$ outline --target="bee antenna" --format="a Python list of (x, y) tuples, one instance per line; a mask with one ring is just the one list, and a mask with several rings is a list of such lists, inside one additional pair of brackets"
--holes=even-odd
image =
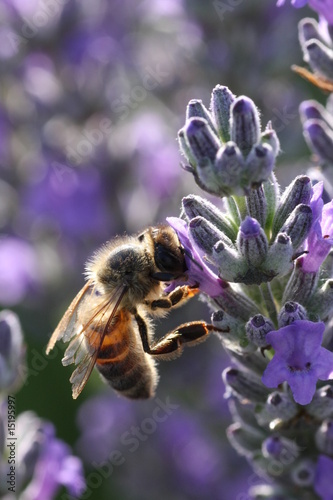
[(193, 258), (192, 254), (188, 250), (184, 248), (184, 254), (197, 266), (198, 266), (201, 271), (203, 271), (203, 268), (201, 264)]

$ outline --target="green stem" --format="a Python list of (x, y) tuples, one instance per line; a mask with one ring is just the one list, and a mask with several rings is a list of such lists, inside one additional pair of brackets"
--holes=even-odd
[(278, 321), (277, 312), (273, 296), (270, 285), (269, 283), (262, 283), (260, 286), (260, 290), (265, 303), (268, 314), (270, 318), (277, 327), (278, 325)]

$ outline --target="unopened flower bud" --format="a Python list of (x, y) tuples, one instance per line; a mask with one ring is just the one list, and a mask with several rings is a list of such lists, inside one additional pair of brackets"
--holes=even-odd
[(191, 235), (197, 246), (209, 255), (212, 255), (214, 245), (219, 241), (222, 241), (224, 244), (232, 246), (232, 242), (224, 233), (220, 231), (212, 224), (208, 221), (202, 217), (198, 216), (191, 220), (189, 224), (189, 231)]
[(311, 303), (309, 305), (312, 311), (316, 313), (323, 321), (327, 321), (330, 317), (333, 310), (333, 279), (329, 279), (323, 284), (321, 288), (319, 288), (311, 299)]
[(324, 453), (329, 455), (333, 455), (333, 420), (328, 419), (323, 421), (315, 436), (316, 444), (319, 450)]
[(312, 186), (309, 177), (301, 175), (294, 179), (284, 192), (281, 198), (279, 206), (276, 211), (273, 224), (273, 238), (279, 232), (280, 232), (283, 225), (298, 204), (308, 204), (310, 201), (312, 193)]
[(296, 302), (288, 301), (290, 302), (285, 303), (281, 309), (278, 316), (278, 324), (279, 328), (286, 326), (297, 320), (307, 320), (308, 318), (307, 312), (305, 308), (301, 305)]
[(186, 120), (189, 120), (191, 118), (202, 118), (206, 120), (213, 131), (215, 131), (215, 127), (213, 123), (212, 118), (209, 112), (200, 99), (193, 99), (189, 101), (186, 111)]
[(258, 222), (254, 219), (248, 216), (247, 216), (241, 225), (237, 240), (237, 244), (240, 252), (242, 254), (249, 266), (253, 266), (255, 267), (261, 264), (267, 255), (268, 247), (268, 243), (266, 235)]
[(246, 198), (246, 203), (249, 215), (254, 219), (258, 221), (261, 227), (265, 227), (267, 212), (267, 202), (263, 185), (261, 185), (256, 189), (252, 189), (249, 194)]
[(291, 477), (295, 485), (299, 487), (304, 488), (312, 486), (314, 480), (315, 474), (315, 465), (313, 461), (309, 459), (299, 461), (292, 469), (291, 472)]
[(293, 399), (289, 395), (288, 393), (275, 391), (270, 394), (265, 404), (262, 408), (260, 412), (257, 417), (259, 422), (263, 425), (278, 421), (285, 422), (290, 420), (297, 414), (298, 410), (297, 406)]
[(292, 266), (292, 259), (294, 251), (292, 243), (290, 238), (287, 234), (283, 233), (279, 233), (276, 239), (269, 249), (265, 260), (261, 267), (271, 279), (278, 275), (282, 276), (291, 270)]
[(305, 122), (303, 126), (304, 132), (304, 136), (310, 148), (324, 161), (333, 162), (333, 131), (327, 126), (323, 120), (311, 119)]
[(275, 156), (273, 152), (272, 148), (268, 143), (264, 143), (253, 146), (246, 160), (246, 171), (249, 178), (251, 182), (255, 184), (259, 184), (267, 180), (272, 172), (274, 167), (275, 161)]
[(231, 134), (231, 140), (236, 143), (244, 156), (246, 157), (252, 149), (252, 146), (260, 141), (260, 123), (259, 114), (257, 108), (252, 100), (245, 96), (239, 96), (233, 103), (231, 107), (231, 118), (230, 122)]
[(227, 281), (234, 282), (239, 282), (240, 278), (247, 272), (248, 266), (245, 260), (240, 255), (236, 249), (232, 248), (228, 245), (225, 245), (222, 241), (218, 241), (213, 248), (212, 257), (212, 261), (219, 269), (218, 273), (221, 278)]
[(303, 124), (305, 121), (313, 119), (316, 120), (323, 120), (329, 126), (333, 129), (333, 118), (329, 112), (325, 109), (323, 105), (314, 100), (308, 100), (302, 102), (299, 107), (300, 115)]
[(238, 318), (233, 317), (221, 310), (213, 312), (211, 319), (212, 323), (220, 330), (223, 332), (216, 332), (220, 339), (224, 348), (228, 349), (234, 352), (238, 352), (243, 355), (246, 352), (252, 352), (254, 351), (253, 347), (249, 344), (248, 340), (245, 336), (244, 331), (244, 321)]
[(247, 428), (250, 430), (261, 431), (261, 427), (258, 422), (256, 418), (256, 414), (253, 410), (253, 405), (250, 403), (245, 403), (241, 401), (236, 397), (228, 399), (228, 406), (234, 422), (240, 423), (243, 428)]
[(195, 167), (196, 163), (196, 159), (192, 152), (192, 151), (186, 139), (186, 137), (184, 129), (180, 129), (178, 133), (178, 140), (181, 153), (185, 156), (186, 159), (193, 168)]
[(263, 133), (262, 131), (261, 138), (261, 143), (263, 144), (267, 144), (271, 146), (274, 156), (275, 157), (277, 156), (280, 151), (280, 143), (277, 135), (274, 129), (273, 129), (271, 121), (269, 121)]
[(291, 276), (287, 284), (283, 295), (282, 302), (294, 301), (299, 303), (305, 305), (315, 290), (317, 286), (318, 280), (318, 272), (305, 272), (302, 267), (302, 260), (301, 258), (297, 260)]
[(217, 207), (207, 200), (197, 195), (192, 195), (192, 194), (183, 198), (182, 203), (183, 208), (185, 213), (189, 220), (193, 219), (198, 216), (201, 216), (212, 224), (220, 231), (224, 233), (230, 240), (235, 241), (237, 234), (235, 228), (230, 221)]
[(287, 234), (291, 239), (294, 250), (300, 247), (300, 246), (306, 239), (311, 228), (313, 217), (312, 210), (309, 205), (299, 204), (293, 211), (287, 219), (282, 228), (281, 231)]
[(229, 367), (224, 370), (222, 374), (223, 380), (225, 384), (231, 388), (236, 395), (242, 399), (248, 400), (254, 402), (265, 402), (269, 393), (268, 389), (264, 386), (259, 377), (255, 376), (256, 375), (250, 373), (244, 372), (238, 369)]
[(219, 183), (225, 189), (240, 195), (244, 194), (242, 182), (246, 168), (244, 159), (238, 146), (233, 142), (230, 141), (218, 150), (214, 164), (214, 171)]
[(229, 127), (230, 119), (230, 109), (232, 104), (235, 98), (234, 94), (226, 87), (221, 85), (217, 85), (212, 92), (210, 107), (216, 126), (219, 135), (223, 142), (226, 142), (230, 140), (230, 131)]
[(227, 436), (232, 446), (236, 449), (239, 454), (250, 458), (256, 451), (260, 450), (261, 445), (262, 437), (258, 431), (258, 433), (252, 432), (246, 428), (246, 430), (238, 423), (234, 423), (227, 428)]
[(220, 146), (219, 142), (206, 120), (202, 118), (192, 118), (185, 123), (185, 134), (193, 155), (198, 162), (206, 160), (210, 160), (214, 162), (217, 152)]
[(326, 385), (316, 391), (313, 398), (311, 402), (307, 408), (307, 413), (308, 413), (319, 420), (325, 420), (323, 419), (333, 418), (333, 389), (330, 385)]
[(333, 79), (333, 51), (318, 39), (311, 39), (304, 43), (305, 55), (304, 60), (308, 62), (313, 71), (317, 74), (331, 80)]
[(295, 461), (296, 458), (299, 454), (299, 449), (296, 444), (292, 441), (286, 438), (281, 437), (277, 435), (273, 435), (265, 439), (262, 444), (262, 452), (265, 458), (274, 458), (283, 462), (287, 462), (289, 464)]
[(259, 314), (251, 318), (245, 326), (247, 338), (258, 347), (262, 348), (267, 346), (268, 344), (266, 340), (266, 334), (271, 331), (275, 329), (273, 322), (268, 318), (265, 317)]
[(318, 24), (316, 20), (312, 18), (304, 18), (299, 22), (298, 27), (298, 34), (300, 43), (302, 47), (303, 48), (306, 42), (312, 39), (319, 39), (320, 37), (319, 31)]

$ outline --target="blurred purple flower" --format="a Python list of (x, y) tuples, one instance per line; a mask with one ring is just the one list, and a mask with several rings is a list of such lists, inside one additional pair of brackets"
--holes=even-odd
[[(222, 280), (215, 275), (207, 266), (202, 259), (192, 242), (186, 222), (184, 220), (174, 217), (168, 217), (167, 221), (173, 229), (177, 232), (180, 242), (183, 246), (185, 251), (185, 260), (187, 268), (188, 281), (179, 283), (175, 280), (170, 287), (177, 287), (179, 284), (199, 287), (202, 292), (206, 293), (211, 297), (215, 297), (220, 295), (222, 291)], [(172, 288), (168, 287), (167, 291), (171, 291)]]
[(28, 480), (30, 481), (20, 497), (21, 500), (52, 500), (58, 491), (60, 486), (64, 486), (72, 496), (79, 497), (85, 489), (85, 483), (81, 461), (76, 457), (71, 455), (70, 448), (62, 441), (56, 438), (55, 433), (55, 429), (51, 423), (41, 420), (33, 412), (25, 412), (20, 414), (17, 420), (18, 438), (18, 470), (20, 474), (20, 481), (22, 485)]
[(102, 462), (108, 460), (110, 452), (118, 447), (120, 434), (134, 424), (133, 415), (134, 410), (133, 403), (124, 399), (115, 398), (115, 394), (101, 394), (87, 400), (80, 408), (77, 417), (77, 423), (80, 430), (81, 434), (76, 446), (78, 452), (88, 463), (97, 462)]
[[(291, 0), (291, 4), (296, 8), (302, 8), (307, 4), (330, 24), (333, 24), (333, 7), (332, 0)], [(285, 0), (277, 0), (277, 6), (279, 7), (285, 4)]]
[(38, 282), (38, 260), (33, 248), (28, 242), (13, 236), (9, 236), (0, 238), (0, 303), (7, 306), (19, 303), (25, 296), (28, 292), (35, 288)]
[(96, 237), (105, 238), (105, 235), (110, 233), (110, 221), (108, 217), (102, 182), (99, 172), (95, 169), (76, 170), (54, 161), (40, 180), (26, 187), (22, 197), (24, 201), (22, 209), (23, 217), (32, 224), (38, 222), (55, 228), (69, 238)]
[(262, 380), (265, 385), (270, 388), (278, 387), (281, 383), (285, 381), (289, 384), (296, 402), (302, 405), (306, 405), (310, 403), (316, 390), (316, 384), (318, 380), (327, 380), (333, 378), (333, 353), (322, 347), (321, 344), (325, 328), (325, 324), (321, 322), (316, 323), (304, 320), (297, 320), (292, 323), (278, 330), (269, 332), (266, 336), (267, 342), (274, 348), (275, 352), (273, 359), (270, 361), (263, 375)]
[(325, 455), (320, 455), (318, 459), (315, 476), (314, 483), (314, 489), (321, 499), (322, 500), (332, 500), (333, 498), (332, 484), (333, 466), (333, 459)]
[(18, 316), (10, 310), (3, 310), (0, 314), (0, 390), (8, 392), (18, 388), (19, 384), (23, 382), (23, 376), (22, 378), (24, 367), (23, 362), (25, 354), (25, 348), (23, 344), (23, 336)]
[(328, 254), (333, 244), (333, 200), (324, 205), (322, 198), (323, 187), (323, 183), (320, 182), (313, 186), (313, 195), (310, 202), (313, 215), (313, 221), (312, 226), (306, 241), (305, 249), (308, 253), (300, 258), (302, 262), (302, 268), (304, 272), (317, 272)]

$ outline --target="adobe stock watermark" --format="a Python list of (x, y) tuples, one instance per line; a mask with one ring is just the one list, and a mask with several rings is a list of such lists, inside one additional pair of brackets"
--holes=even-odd
[(61, 14), (64, 5), (70, 0), (39, 0), (37, 10), (28, 18), (22, 15), (23, 22), (20, 28), (19, 33), (15, 32), (11, 32), (7, 34), (8, 41), (17, 52), (19, 50), (20, 46), (25, 45), (37, 35), (39, 31), (47, 26), (52, 18)]
[[(147, 97), (149, 93), (156, 89), (157, 87), (161, 86), (165, 79), (169, 77), (169, 73), (163, 69), (159, 63), (158, 63), (153, 66), (147, 66), (143, 68), (141, 79), (142, 83), (131, 87), (130, 89), (122, 93), (115, 99), (111, 103), (112, 110), (117, 114), (120, 121), (125, 119), (130, 115), (131, 111), (136, 109)], [(124, 81), (124, 87), (127, 84), (127, 80)]]
[[(86, 479), (87, 488), (80, 498), (80, 500), (85, 500), (89, 499), (93, 491), (99, 488), (102, 484), (104, 480), (109, 478), (117, 468), (126, 463), (126, 455), (129, 453), (135, 453), (142, 443), (147, 441), (150, 435), (152, 435), (160, 425), (164, 422), (178, 409), (180, 405), (172, 403), (168, 397), (163, 401), (159, 398), (154, 398), (155, 406), (150, 416), (143, 419), (139, 425), (133, 426), (129, 429), (123, 432), (120, 436), (119, 442), (120, 444), (119, 449), (110, 451), (108, 459), (102, 462), (92, 462), (92, 467), (95, 469), (87, 474)], [(61, 496), (61, 500), (76, 500), (71, 495), (65, 493)]]

